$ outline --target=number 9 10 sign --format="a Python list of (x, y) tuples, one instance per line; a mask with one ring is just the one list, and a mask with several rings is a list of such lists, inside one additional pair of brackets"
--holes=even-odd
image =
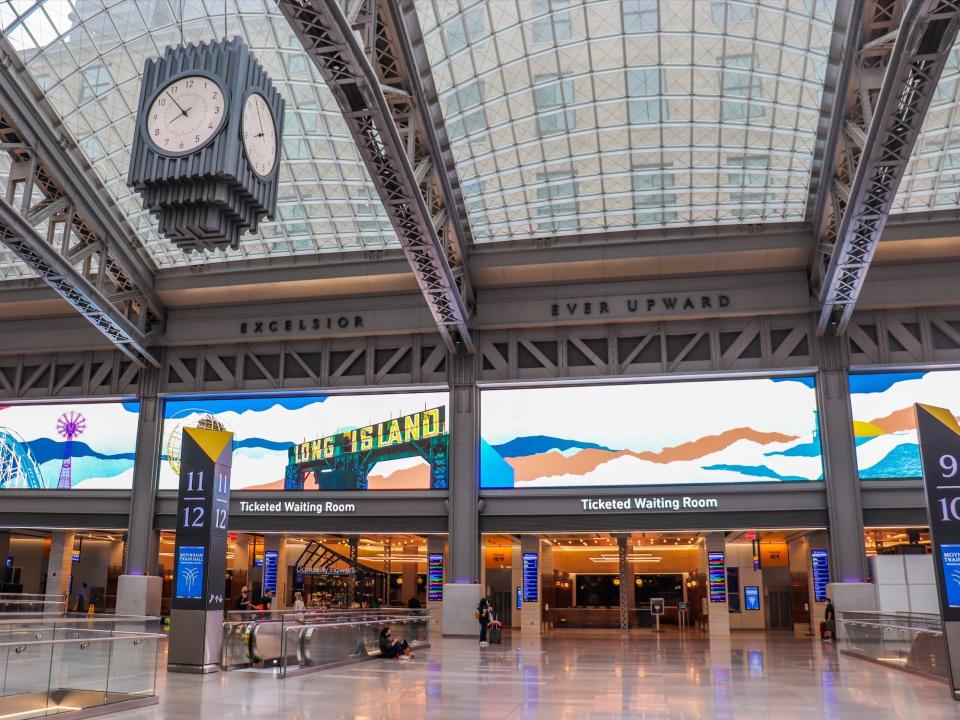
[(957, 551), (960, 544), (960, 426), (952, 413), (947, 409), (918, 404), (915, 408), (931, 534), (941, 609), (945, 621), (960, 621), (960, 555)]

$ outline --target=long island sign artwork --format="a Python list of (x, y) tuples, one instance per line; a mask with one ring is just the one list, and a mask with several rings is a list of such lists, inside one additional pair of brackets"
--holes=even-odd
[(319, 490), (366, 490), (369, 473), (380, 462), (415, 457), (424, 459), (430, 465), (430, 489), (446, 489), (448, 485), (448, 438), (446, 426), (446, 408), (441, 406), (382, 421), (297, 444), (289, 448), (284, 490), (303, 490), (308, 479), (314, 479)]

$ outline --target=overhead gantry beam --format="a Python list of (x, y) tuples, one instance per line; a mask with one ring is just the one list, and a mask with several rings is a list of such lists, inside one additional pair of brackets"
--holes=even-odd
[(834, 154), (824, 162), (833, 172), (823, 174), (813, 220), (817, 237), (811, 269), (811, 285), (819, 302), (818, 335), (841, 335), (848, 325), (925, 116), (960, 27), (960, 0), (914, 0), (908, 3), (891, 0), (871, 0), (862, 5), (854, 2), (852, 28), (860, 28), (859, 44), (845, 48), (846, 53), (856, 53), (855, 74), (848, 85), (842, 113), (835, 115), (826, 151)]
[(278, 0), (278, 5), (334, 95), (373, 182), (376, 187), (444, 342), (451, 351), (475, 349), (467, 324), (472, 293), (465, 257), (468, 228), (446, 138), (428, 67), (417, 60), (411, 37), (420, 31), (403, 23), (413, 9), (374, 0), (349, 0), (344, 8), (338, 0)]
[(154, 289), (154, 267), (131, 245), (136, 241), (131, 230), (118, 219), (116, 209), (105, 200), (102, 189), (93, 185), (89, 179), (92, 172), (72, 155), (72, 140), (55, 129), (41, 104), (42, 95), (30, 79), (11, 46), (0, 38), (0, 148), (10, 156), (0, 166), (6, 170), (4, 199), (0, 200), (0, 239), (37, 275), (137, 364), (159, 366), (158, 359), (148, 346), (162, 330), (167, 310)]

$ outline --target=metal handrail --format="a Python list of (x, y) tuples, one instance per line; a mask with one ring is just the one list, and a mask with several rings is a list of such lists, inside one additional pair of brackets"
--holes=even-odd
[[(391, 621), (396, 622), (406, 622), (411, 618), (405, 617), (393, 617), (385, 616), (376, 619), (328, 623), (299, 623), (295, 625), (289, 625), (288, 628), (301, 629), (308, 627), (325, 628), (380, 624)], [(224, 621), (223, 626), (232, 626), (245, 625), (255, 621)], [(255, 622), (259, 624), (272, 622), (277, 623), (281, 621), (260, 620)], [(426, 619), (427, 615), (422, 617)]]
[(868, 627), (873, 627), (885, 629), (899, 630), (911, 632), (919, 634), (928, 634), (934, 636), (943, 636), (943, 631), (939, 629), (910, 626), (895, 625), (887, 623), (877, 622), (872, 622), (863, 620), (841, 619), (840, 622), (843, 623)]
[(70, 638), (66, 639), (36, 640), (17, 642), (4, 642), (0, 643), (0, 648), (39, 645), (69, 644), (86, 643), (96, 643), (111, 642), (130, 639), (160, 639), (168, 637), (164, 634), (158, 633), (141, 633), (143, 634), (126, 635), (119, 637)]
[(155, 621), (159, 622), (161, 618), (156, 616), (118, 615), (102, 616), (92, 616), (77, 614), (70, 617), (39, 617), (23, 618), (22, 620), (10, 619), (5, 614), (0, 616), (0, 626), (7, 625), (23, 625), (28, 619), (30, 623), (43, 625), (68, 623), (72, 622), (81, 623), (93, 623), (97, 624), (105, 623), (148, 621)]

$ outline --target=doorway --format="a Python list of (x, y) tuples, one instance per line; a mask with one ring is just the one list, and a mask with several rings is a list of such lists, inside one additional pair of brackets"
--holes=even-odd
[(793, 625), (791, 607), (791, 594), (789, 591), (777, 590), (770, 590), (768, 603), (770, 615), (769, 622), (769, 627), (776, 629), (792, 629)]

